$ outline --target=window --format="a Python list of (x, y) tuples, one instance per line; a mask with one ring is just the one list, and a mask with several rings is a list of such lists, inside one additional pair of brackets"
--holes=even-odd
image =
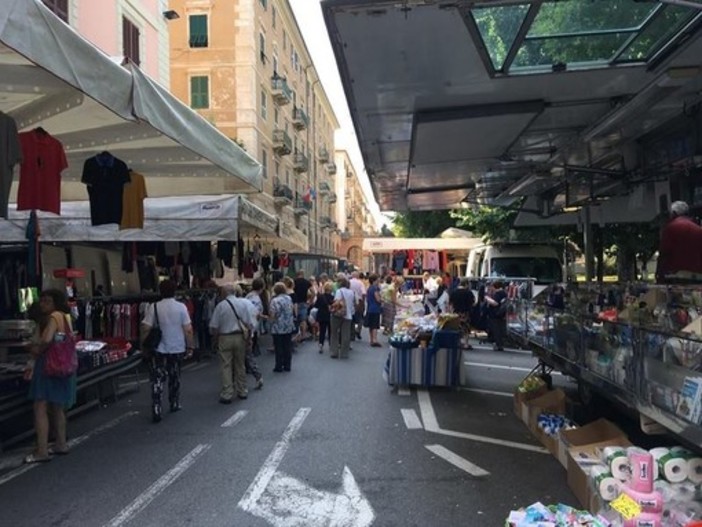
[(140, 34), (139, 30), (135, 24), (125, 17), (122, 18), (123, 25), (123, 56), (128, 59), (136, 65), (140, 65), (140, 48), (139, 44), (140, 38)]
[(276, 126), (277, 124), (278, 126), (280, 113), (278, 107), (276, 107), (278, 106), (274, 107), (274, 122)]
[(67, 23), (69, 22), (68, 5), (68, 0), (43, 0), (43, 3), (56, 15), (62, 20)]
[(191, 107), (194, 109), (205, 109), (209, 108), (209, 76), (193, 76), (190, 80)]
[(204, 48), (208, 47), (208, 16), (205, 14), (189, 15), (189, 46), (192, 48)]
[(268, 155), (266, 150), (262, 149), (261, 157), (262, 173), (263, 178), (266, 179), (268, 178), (268, 172), (267, 174), (268, 166)]
[(272, 5), (272, 12), (271, 10), (272, 18), (272, 28), (276, 29), (277, 15), (277, 11), (274, 5)]
[(274, 165), (275, 169), (275, 177), (276, 181), (279, 181), (280, 179), (280, 165), (279, 161), (275, 161)]
[(259, 0), (259, 2), (263, 8), (263, 9), (267, 9), (267, 0)]
[(261, 117), (265, 120), (267, 120), (267, 94), (264, 88), (261, 88)]
[(263, 33), (259, 33), (259, 55), (261, 63), (266, 64), (267, 60), (266, 53), (266, 42), (265, 37)]
[(290, 186), (290, 170), (288, 169), (286, 169), (286, 183), (284, 183), (288, 186)]
[(275, 75), (279, 70), (278, 67), (278, 59), (276, 55), (273, 55), (273, 71)]
[(283, 34), (283, 50), (286, 50), (287, 48), (287, 33), (284, 29)]

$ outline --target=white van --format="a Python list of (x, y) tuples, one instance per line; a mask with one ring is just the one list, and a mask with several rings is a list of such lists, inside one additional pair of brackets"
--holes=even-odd
[(536, 285), (546, 285), (563, 282), (563, 267), (558, 250), (553, 246), (542, 244), (507, 242), (478, 245), (469, 252), (466, 276), (477, 278), (495, 277), (522, 278), (533, 278)]

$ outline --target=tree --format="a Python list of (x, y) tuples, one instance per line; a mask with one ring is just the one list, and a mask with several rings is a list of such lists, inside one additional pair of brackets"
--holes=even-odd
[(396, 236), (407, 238), (429, 238), (436, 237), (448, 228), (456, 226), (456, 222), (450, 215), (448, 210), (442, 210), (440, 211), (410, 211), (397, 213), (393, 221), (393, 227), (392, 229)]
[(517, 215), (516, 209), (508, 209), (497, 207), (481, 206), (477, 208), (453, 210), (449, 215), (456, 220), (458, 227), (464, 227), (476, 236), (480, 237), (486, 242), (508, 239), (512, 225)]

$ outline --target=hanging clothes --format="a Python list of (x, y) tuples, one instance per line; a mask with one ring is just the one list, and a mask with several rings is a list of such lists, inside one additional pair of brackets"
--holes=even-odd
[(122, 204), (122, 215), (120, 223), (120, 229), (143, 229), (144, 225), (144, 200), (147, 196), (146, 184), (144, 176), (134, 171), (129, 171), (129, 182), (123, 187)]
[(22, 161), (22, 148), (15, 120), (10, 116), (0, 111), (0, 217), (7, 219), (8, 215), (8, 206), (10, 190), (12, 185), (13, 178), (14, 166)]
[(123, 204), (123, 188), (130, 180), (128, 168), (125, 163), (108, 152), (103, 152), (86, 160), (84, 164), (81, 181), (87, 186), (90, 203), (91, 221), (94, 226), (106, 224), (120, 224), (122, 220)]
[(22, 153), (22, 159), (17, 199), (17, 210), (41, 210), (60, 215), (60, 202), (61, 172), (66, 169), (68, 165), (63, 145), (40, 127), (32, 131), (19, 134)]

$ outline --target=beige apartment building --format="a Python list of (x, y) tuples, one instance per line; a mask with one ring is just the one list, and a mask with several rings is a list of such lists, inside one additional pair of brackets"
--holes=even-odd
[(341, 243), (337, 256), (345, 259), (364, 270), (372, 269), (371, 255), (362, 253), (363, 238), (375, 236), (377, 229), (374, 218), (371, 212), (368, 200), (361, 186), (359, 178), (350, 159), (348, 152), (344, 150), (336, 150), (335, 155), (335, 163), (338, 168), (336, 187), (338, 194), (345, 196), (338, 206), (337, 215), (337, 220), (341, 234)]
[(337, 196), (335, 191), (334, 132), (339, 126), (287, 0), (170, 0), (169, 7), (180, 16), (170, 22), (171, 91), (210, 121), (225, 134), (239, 143), (263, 165), (264, 192), (248, 197), (252, 201), (281, 219), (280, 244), (289, 244), (291, 250), (301, 250), (308, 245), (310, 252), (336, 256), (340, 239), (336, 210)]

